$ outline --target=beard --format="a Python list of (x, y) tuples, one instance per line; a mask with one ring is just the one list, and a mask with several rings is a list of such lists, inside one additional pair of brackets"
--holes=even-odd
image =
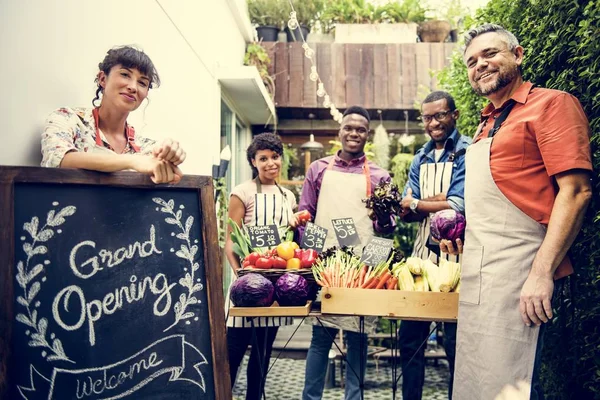
[(519, 75), (518, 67), (516, 65), (514, 68), (508, 69), (499, 69), (498, 76), (496, 80), (488, 84), (485, 88), (477, 82), (472, 82), (471, 85), (474, 91), (480, 96), (487, 96), (496, 92), (502, 89), (507, 86), (516, 79)]

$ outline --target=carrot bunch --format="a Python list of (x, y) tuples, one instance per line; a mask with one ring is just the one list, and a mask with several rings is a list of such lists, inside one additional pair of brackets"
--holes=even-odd
[(360, 288), (369, 289), (388, 289), (393, 290), (397, 289), (397, 279), (390, 270), (390, 265), (392, 256), (386, 261), (380, 263), (374, 267), (363, 264), (357, 256), (338, 250), (328, 257), (319, 259), (312, 267), (313, 274), (317, 283), (321, 286), (326, 287)]

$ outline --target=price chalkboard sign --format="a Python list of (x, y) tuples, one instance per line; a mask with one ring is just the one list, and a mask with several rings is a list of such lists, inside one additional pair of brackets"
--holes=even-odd
[(1, 338), (0, 345), (0, 399), (216, 399), (231, 399), (225, 335), (224, 307), (212, 183), (209, 177), (185, 177), (177, 186), (155, 185), (145, 176), (128, 172), (112, 174), (56, 169), (0, 167), (0, 297)]
[(257, 226), (247, 226), (252, 247), (273, 247), (278, 245), (281, 241), (279, 236), (278, 229), (276, 225), (259, 225)]
[(319, 253), (321, 253), (323, 250), (328, 231), (327, 229), (315, 224), (311, 222), (308, 222), (305, 229), (301, 240), (300, 247), (304, 249), (313, 249)]
[(345, 218), (333, 219), (331, 220), (338, 243), (340, 247), (349, 246), (357, 246), (361, 244), (361, 242), (356, 229), (353, 218), (349, 217), (350, 218)]
[(376, 237), (372, 237), (363, 250), (361, 257), (362, 262), (369, 266), (375, 266), (382, 262), (384, 262), (388, 259), (393, 246), (393, 240), (389, 239)]

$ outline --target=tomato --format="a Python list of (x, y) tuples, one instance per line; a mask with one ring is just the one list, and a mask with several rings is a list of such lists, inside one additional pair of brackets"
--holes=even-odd
[(256, 261), (255, 266), (256, 268), (263, 269), (268, 269), (272, 268), (273, 264), (273, 260), (270, 258), (265, 257), (261, 257)]
[(301, 265), (301, 260), (297, 258), (292, 258), (288, 260), (287, 259), (287, 264), (286, 269), (300, 269)]
[(254, 265), (258, 259), (259, 257), (260, 259), (261, 255), (260, 253), (255, 251), (248, 255), (244, 260), (245, 263), (246, 261), (250, 264)]
[(272, 256), (272, 261), (273, 265), (272, 268), (277, 269), (286, 269), (287, 265), (287, 261), (280, 257), (276, 256), (274, 256), (273, 258)]
[(242, 268), (246, 268), (250, 265), (252, 265), (249, 260), (247, 256), (242, 263)]
[(294, 248), (292, 244), (294, 242), (281, 242), (277, 247), (277, 255), (285, 260), (288, 260), (294, 257)]
[(312, 216), (308, 210), (303, 210), (296, 214), (300, 222), (304, 222), (309, 221), (312, 219)]

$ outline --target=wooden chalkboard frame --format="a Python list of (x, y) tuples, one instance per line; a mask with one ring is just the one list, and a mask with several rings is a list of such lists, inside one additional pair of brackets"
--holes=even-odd
[[(11, 337), (14, 320), (13, 300), (14, 292), (15, 239), (14, 212), (14, 187), (16, 183), (39, 183), (73, 185), (86, 185), (149, 189), (172, 187), (178, 189), (186, 189), (197, 192), (199, 198), (204, 258), (206, 267), (206, 283), (212, 351), (214, 385), (216, 400), (228, 400), (232, 398), (227, 349), (221, 262), (217, 233), (217, 228), (212, 179), (206, 176), (184, 176), (178, 185), (155, 185), (148, 176), (133, 172), (104, 173), (80, 170), (0, 166), (0, 300), (0, 366), (0, 399), (6, 399), (11, 382), (8, 370), (11, 359)], [(212, 270), (208, 274), (208, 266), (218, 266)]]

